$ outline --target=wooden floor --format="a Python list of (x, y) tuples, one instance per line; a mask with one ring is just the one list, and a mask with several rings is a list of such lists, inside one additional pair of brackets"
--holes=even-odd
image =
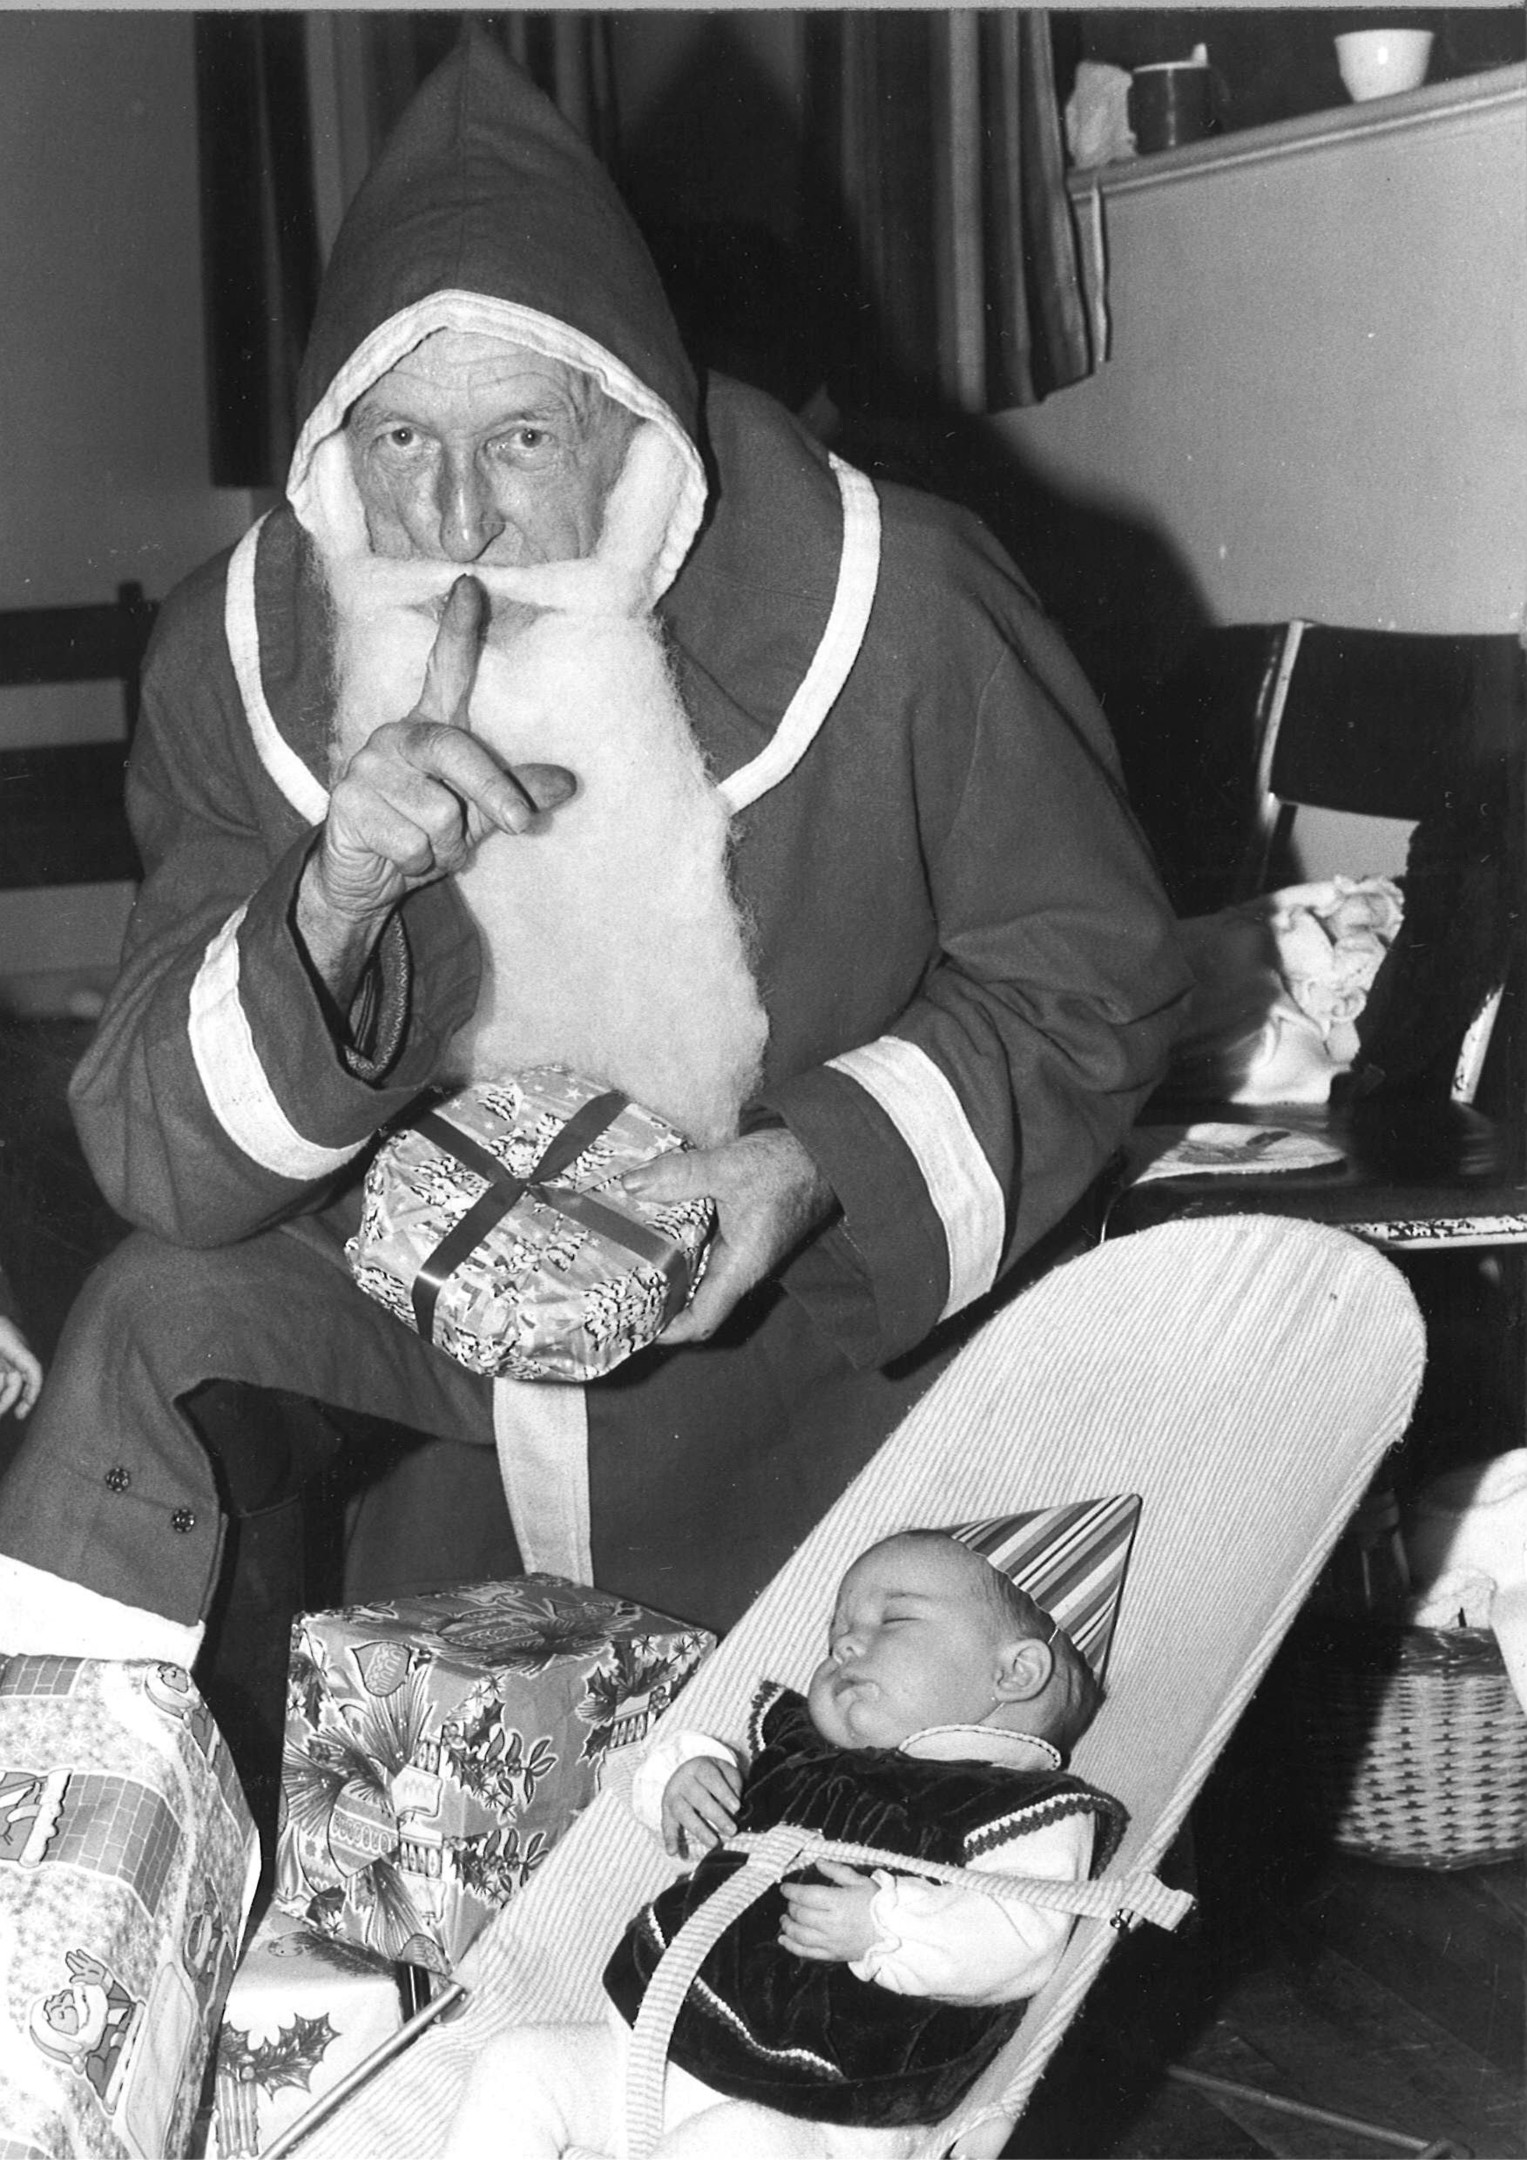
[[(1523, 1954), (1527, 1880), (1518, 1861), (1455, 1872), (1398, 1869), (1308, 1846), (1271, 1805), (1265, 1765), (1250, 1737), (1233, 1745), (1193, 1818), (1199, 1912), (1179, 1939), (1138, 1937), (1121, 1946), (1008, 2151), (1042, 2160), (1232, 2160), (1232, 2156), (1278, 2155), (1294, 2160), (1356, 2160), (1431, 2146), (1492, 2160), (1524, 2155)], [(1302, 2119), (1181, 2082), (1178, 2072), (1256, 2088), (1348, 2120), (1348, 2126)], [(1396, 2133), (1391, 2140), (1358, 2134), (1359, 2122)]]
[[(1524, 1873), (1518, 1862), (1451, 1873), (1390, 1869), (1338, 1854), (1303, 1830), (1286, 1798), (1299, 1769), (1267, 1741), (1265, 1705), (1281, 1683), (1277, 1666), (1193, 1815), (1192, 1851), (1177, 1855), (1177, 1875), (1197, 1887), (1200, 1909), (1177, 1938), (1141, 1935), (1121, 1944), (1008, 2149), (1034, 2160), (1202, 2160), (1276, 2154), (1294, 2160), (1350, 2160), (1435, 2146), (1487, 2160), (1527, 2160), (1524, 2114)], [(123, 1231), (91, 1186), (63, 1109), (63, 1083), (89, 1032), (76, 1022), (0, 1022), (0, 1249), (38, 1352), (50, 1357), (68, 1304), (88, 1267)], [(1396, 2132), (1391, 2142), (1284, 2115), (1180, 2082), (1168, 2066), (1264, 2090)], [(11, 1441), (0, 1425), (0, 1460)]]

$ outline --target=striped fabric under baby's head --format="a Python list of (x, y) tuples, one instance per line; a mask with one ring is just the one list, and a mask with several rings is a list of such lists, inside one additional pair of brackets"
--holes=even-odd
[(1120, 1595), (1141, 1508), (1139, 1496), (1125, 1495), (1048, 1507), (950, 1527), (948, 1534), (995, 1565), (1052, 1617), (1102, 1680), (1117, 1620)]

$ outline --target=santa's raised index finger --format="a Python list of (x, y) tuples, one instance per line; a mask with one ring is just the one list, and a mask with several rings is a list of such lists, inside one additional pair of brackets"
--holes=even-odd
[(430, 655), (416, 711), (418, 717), (438, 724), (464, 728), (489, 611), (487, 595), (479, 580), (464, 572), (450, 588)]

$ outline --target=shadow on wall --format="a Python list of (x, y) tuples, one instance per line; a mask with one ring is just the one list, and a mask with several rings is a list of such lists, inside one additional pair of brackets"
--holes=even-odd
[[(1175, 864), (1190, 845), (1194, 811), (1156, 772), (1153, 695), (1209, 620), (1204, 602), (1182, 559), (1160, 528), (1095, 508), (1057, 490), (1028, 465), (988, 417), (962, 413), (895, 368), (845, 206), (820, 147), (825, 131), (794, 109), (723, 20), (711, 19), (639, 129), (624, 140), (620, 179), (663, 274), (682, 333), (696, 363), (755, 383), (796, 411), (840, 455), (878, 479), (924, 488), (975, 511), (1011, 555), (1061, 629), (1105, 705), (1123, 756), (1130, 791), (1173, 885)], [(738, 161), (769, 180), (737, 177)]]

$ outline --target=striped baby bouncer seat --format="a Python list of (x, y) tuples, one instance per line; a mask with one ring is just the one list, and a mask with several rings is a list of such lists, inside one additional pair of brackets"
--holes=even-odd
[[(967, 1345), (717, 1649), (664, 1719), (740, 1738), (755, 1685), (766, 1676), (801, 1689), (818, 1659), (835, 1587), (848, 1562), (877, 1539), (910, 1525), (949, 1526), (1112, 1495), (1139, 1495), (1142, 1504), (1109, 1661), (1107, 1699), (1071, 1767), (1125, 1803), (1131, 1823), (1104, 1885), (1046, 1885), (1083, 1909), (1062, 1962), (953, 2117), (923, 2133), (917, 2155), (996, 2156), (1117, 1938), (1142, 1917), (1173, 1926), (1189, 1900), (1159, 1884), (1154, 1872), (1382, 1455), (1404, 1432), (1424, 1361), (1423, 1328), (1404, 1280), (1381, 1255), (1343, 1233), (1289, 1218), (1241, 1217), (1179, 1222), (1104, 1246), (1056, 1270), (999, 1312)], [(465, 2076), (485, 2038), (506, 2025), (601, 2018), (601, 1970), (630, 1916), (680, 1870), (628, 1813), (617, 1772), (471, 1954), (467, 1998), (301, 2141), (302, 2160), (424, 2160), (438, 2153)], [(643, 2015), (632, 2050), (626, 2135), (631, 2160), (651, 2149), (659, 2077)]]

